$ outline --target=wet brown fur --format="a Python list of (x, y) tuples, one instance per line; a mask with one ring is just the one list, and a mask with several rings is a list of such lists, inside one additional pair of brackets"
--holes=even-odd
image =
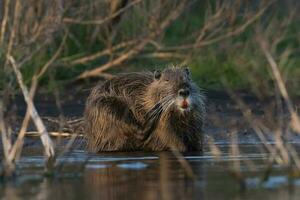
[[(87, 100), (85, 113), (86, 135), (89, 150), (94, 152), (105, 151), (132, 151), (137, 150), (160, 151), (175, 148), (180, 151), (197, 150), (202, 150), (202, 129), (204, 114), (205, 112), (202, 94), (199, 89), (190, 78), (188, 70), (176, 67), (166, 68), (157, 78), (155, 73), (147, 72), (123, 74), (96, 86), (92, 91)], [(175, 100), (178, 94), (178, 90), (183, 87), (187, 87), (190, 91), (190, 97), (193, 103), (190, 112), (182, 112), (176, 107)]]

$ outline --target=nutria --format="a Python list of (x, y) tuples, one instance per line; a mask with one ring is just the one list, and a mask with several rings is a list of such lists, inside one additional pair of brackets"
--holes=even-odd
[(84, 118), (85, 118), (86, 134), (88, 149), (95, 152), (104, 151), (132, 151), (136, 150), (159, 151), (166, 150), (174, 148), (180, 151), (197, 150), (202, 150), (202, 128), (204, 115), (205, 111), (204, 106), (203, 96), (200, 90), (191, 79), (189, 68), (169, 67), (162, 71), (134, 73), (123, 74), (106, 81), (96, 86), (92, 91), (87, 100)]

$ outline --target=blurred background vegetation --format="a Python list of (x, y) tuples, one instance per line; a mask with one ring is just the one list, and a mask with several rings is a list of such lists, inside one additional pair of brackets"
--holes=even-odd
[(195, 80), (202, 88), (210, 90), (222, 90), (229, 87), (235, 90), (243, 90), (261, 96), (273, 95), (276, 87), (266, 59), (258, 43), (258, 39), (264, 39), (272, 55), (276, 60), (288, 90), (294, 96), (298, 96), (300, 89), (300, 25), (299, 2), (295, 0), (252, 0), (248, 1), (236, 0), (223, 1), (217, 0), (82, 0), (75, 1), (67, 0), (1, 0), (0, 5), (1, 30), (0, 46), (0, 91), (6, 91), (17, 88), (16, 80), (8, 59), (9, 55), (15, 60), (22, 73), (25, 83), (29, 86), (33, 77), (40, 73), (39, 80), (40, 86), (48, 91), (54, 88), (63, 88), (66, 84), (85, 83), (99, 78), (109, 78), (118, 72), (149, 70), (164, 67), (171, 64), (178, 65), (189, 65)]

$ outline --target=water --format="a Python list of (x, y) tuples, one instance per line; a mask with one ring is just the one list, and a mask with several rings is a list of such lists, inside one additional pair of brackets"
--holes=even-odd
[[(231, 156), (228, 152), (228, 145), (219, 145), (223, 153), (218, 161), (209, 152), (202, 155), (198, 153), (188, 153), (184, 155), (192, 168), (196, 178), (194, 179), (188, 176), (185, 169), (171, 152), (147, 153), (143, 152), (113, 153), (89, 154), (83, 150), (76, 150), (58, 160), (64, 163), (59, 172), (52, 177), (47, 179), (43, 174), (43, 157), (36, 154), (36, 151), (27, 151), (18, 164), (18, 171), (19, 175), (16, 179), (5, 184), (1, 184), (0, 193), (0, 199), (99, 199), (219, 199), (299, 199), (300, 193), (300, 179), (295, 178), (291, 179), (287, 177), (288, 172), (279, 166), (274, 166), (274, 170), (267, 181), (261, 181), (265, 170), (265, 163), (268, 157), (266, 154), (260, 152), (256, 145), (242, 145), (241, 150), (243, 153), (239, 156)], [(243, 176), (244, 174), (246, 189), (241, 191), (241, 186), (230, 171), (233, 162), (240, 162)], [(256, 167), (255, 171), (251, 168), (252, 164)]]

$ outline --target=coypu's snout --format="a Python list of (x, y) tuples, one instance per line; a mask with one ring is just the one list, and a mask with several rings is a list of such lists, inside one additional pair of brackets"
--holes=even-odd
[(190, 110), (190, 100), (189, 95), (190, 97), (190, 93), (189, 89), (182, 89), (178, 90), (178, 95), (179, 97), (177, 103), (178, 106), (181, 111), (186, 111)]

